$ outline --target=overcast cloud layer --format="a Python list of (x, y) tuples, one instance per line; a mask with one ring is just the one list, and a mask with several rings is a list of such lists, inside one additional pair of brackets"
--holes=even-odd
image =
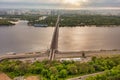
[[(120, 8), (120, 0), (74, 0), (77, 2), (75, 3), (71, 3), (70, 5), (69, 0), (0, 0), (0, 8), (45, 8), (50, 9), (65, 8), (63, 9), (68, 8)], [(73, 2), (75, 1), (73, 0), (72, 0)]]

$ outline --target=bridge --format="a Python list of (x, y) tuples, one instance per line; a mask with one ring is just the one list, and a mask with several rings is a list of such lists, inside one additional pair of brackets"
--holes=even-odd
[(57, 21), (55, 26), (55, 30), (54, 31), (52, 40), (49, 53), (49, 60), (52, 61), (54, 60), (55, 56), (55, 55), (58, 51), (58, 44), (59, 30), (59, 25), (60, 19), (60, 15), (58, 15)]

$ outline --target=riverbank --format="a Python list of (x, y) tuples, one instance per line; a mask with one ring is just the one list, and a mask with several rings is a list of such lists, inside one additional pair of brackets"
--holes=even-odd
[[(97, 51), (79, 51), (73, 52), (75, 51), (67, 52), (60, 52), (56, 54), (55, 55), (55, 59), (60, 60), (62, 58), (77, 58), (82, 57), (83, 52), (85, 55), (83, 55), (87, 58), (82, 61), (84, 62), (89, 61), (91, 57), (111, 57), (116, 55), (120, 55), (120, 50), (99, 50)], [(23, 61), (31, 61), (29, 62), (39, 61), (48, 60), (48, 53), (46, 52), (30, 52), (26, 53), (22, 53), (10, 54), (5, 54), (0, 56), (0, 59), (1, 61), (5, 59), (15, 59)]]

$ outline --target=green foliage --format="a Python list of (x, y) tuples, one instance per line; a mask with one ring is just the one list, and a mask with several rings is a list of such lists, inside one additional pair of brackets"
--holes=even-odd
[(70, 65), (67, 65), (68, 74), (71, 75), (76, 75), (78, 73), (77, 66), (73, 64), (68, 64)]
[[(62, 27), (67, 26), (71, 27), (76, 26), (83, 26), (90, 25), (103, 26), (116, 25), (120, 25), (120, 16), (112, 16), (98, 15), (62, 15), (61, 17), (60, 26)], [(37, 23), (38, 25), (38, 23), (41, 24), (48, 24), (50, 26), (55, 26), (56, 21), (57, 17), (58, 16), (49, 16), (44, 20), (37, 20), (36, 22), (36, 20), (29, 22), (29, 24), (33, 24), (32, 25)]]
[[(118, 57), (106, 58), (97, 58), (93, 57), (91, 61), (86, 63), (77, 62), (71, 61), (63, 61), (65, 62), (54, 61), (50, 63), (51, 62), (44, 60), (46, 61), (39, 62), (37, 61), (33, 63), (24, 63), (20, 61), (17, 61), (5, 60), (1, 62), (0, 63), (0, 72), (4, 72), (8, 74), (9, 76), (13, 78), (19, 76), (30, 75), (28, 74), (33, 75), (40, 75), (43, 80), (55, 80), (64, 79), (70, 76), (81, 75), (88, 74), (96, 72), (108, 70), (107, 71), (105, 75), (98, 75), (98, 76), (94, 78), (95, 77), (91, 77), (91, 78), (87, 80), (114, 80), (113, 78), (120, 80), (119, 79), (119, 77), (120, 75), (116, 75), (116, 74), (120, 74), (120, 66), (117, 65), (120, 65), (120, 56), (116, 56)], [(108, 78), (105, 77), (108, 76)], [(115, 67), (116, 66), (118, 67)]]
[(56, 67), (50, 67), (49, 69), (52, 75), (53, 74), (58, 74), (58, 71)]
[(10, 20), (6, 19), (0, 19), (0, 26), (7, 26), (16, 25), (12, 23), (11, 24)]
[(64, 69), (60, 71), (59, 76), (61, 78), (63, 78), (67, 77), (67, 71), (68, 70)]
[(50, 74), (48, 70), (47, 69), (43, 69), (41, 73), (42, 73), (42, 75), (48, 78), (49, 78), (49, 74)]
[(31, 66), (30, 64), (29, 71), (30, 73), (35, 74), (40, 74), (42, 72), (43, 66), (40, 62), (37, 62), (33, 63)]
[(120, 80), (120, 65), (117, 65), (119, 66), (112, 68), (114, 69), (109, 70), (102, 74), (92, 77), (87, 78), (86, 80)]

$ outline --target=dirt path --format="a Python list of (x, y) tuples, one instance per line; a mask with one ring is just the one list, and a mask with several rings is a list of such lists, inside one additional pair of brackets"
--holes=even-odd
[(0, 80), (13, 80), (9, 78), (6, 74), (2, 73), (0, 73)]

